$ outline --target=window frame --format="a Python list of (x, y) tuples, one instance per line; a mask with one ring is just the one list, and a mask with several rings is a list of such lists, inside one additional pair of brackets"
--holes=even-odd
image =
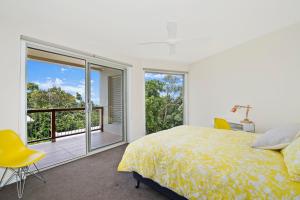
[(146, 73), (168, 74), (173, 75), (182, 75), (183, 77), (183, 104), (184, 108), (183, 115), (183, 125), (189, 125), (189, 120), (188, 115), (189, 117), (188, 111), (189, 113), (188, 105), (189, 107), (188, 100), (188, 72), (186, 71), (168, 70), (162, 69), (144, 68), (143, 69), (144, 73), (143, 74), (144, 78), (143, 76), (144, 84), (143, 83), (144, 104), (144, 115), (145, 129), (144, 131), (146, 136), (146, 109), (145, 88), (146, 81), (145, 77)]

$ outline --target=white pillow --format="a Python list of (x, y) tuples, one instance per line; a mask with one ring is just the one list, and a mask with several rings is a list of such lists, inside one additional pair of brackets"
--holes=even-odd
[(256, 148), (265, 149), (272, 149), (270, 150), (282, 149), (287, 146), (295, 139), (300, 136), (300, 124), (291, 124), (293, 125), (288, 125), (281, 127), (272, 129), (268, 131), (256, 139), (256, 140), (252, 146), (252, 147)]

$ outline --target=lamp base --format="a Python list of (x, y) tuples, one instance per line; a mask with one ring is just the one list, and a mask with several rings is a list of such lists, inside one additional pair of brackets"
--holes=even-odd
[(245, 118), (245, 119), (240, 122), (242, 123), (249, 124), (254, 123), (247, 118)]

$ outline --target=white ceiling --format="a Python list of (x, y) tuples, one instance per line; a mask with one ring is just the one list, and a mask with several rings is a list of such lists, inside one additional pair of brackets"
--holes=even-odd
[[(46, 1), (38, 0), (0, 0), (0, 26), (20, 27), (20, 34), (27, 34), (28, 36), (51, 39), (49, 42), (63, 41), (67, 44), (80, 40), (83, 50), (88, 50), (93, 53), (100, 54), (120, 55), (126, 57), (141, 59), (168, 61), (187, 64), (237, 45), (294, 23), (300, 22), (300, 0), (294, 0), (118, 0), (51, 0)], [(163, 40), (167, 39), (166, 24), (170, 20), (178, 22), (178, 37), (184, 39), (203, 37), (209, 37), (209, 40), (190, 41), (178, 44), (176, 55), (170, 56), (166, 45), (141, 46), (137, 44), (142, 41)], [(73, 46), (79, 48), (78, 44)], [(1, 31), (10, 31), (6, 29)]]

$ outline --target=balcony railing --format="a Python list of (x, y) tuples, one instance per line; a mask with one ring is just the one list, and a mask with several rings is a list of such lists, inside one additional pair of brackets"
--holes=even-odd
[[(41, 121), (46, 121), (50, 123), (45, 129), (49, 132), (46, 137), (44, 137), (36, 139), (30, 139), (30, 137), (28, 137), (28, 143), (33, 143), (50, 140), (53, 142), (56, 142), (56, 139), (59, 138), (75, 135), (84, 133), (86, 132), (85, 127), (86, 126), (81, 127), (75, 126), (76, 128), (70, 130), (66, 130), (59, 132), (57, 132), (57, 114), (63, 112), (67, 113), (82, 112), (81, 120), (84, 124), (85, 120), (85, 108), (60, 108), (56, 109), (33, 109), (27, 110), (27, 114), (28, 114), (30, 118), (30, 121), (26, 123), (35, 123), (34, 116), (30, 116), (31, 115), (44, 113), (44, 116), (40, 116)], [(104, 131), (103, 122), (104, 108), (102, 107), (93, 107), (93, 114), (96, 116), (92, 124), (91, 130), (94, 131), (99, 131), (103, 132)], [(34, 124), (35, 128), (41, 128), (39, 127), (35, 127), (40, 125), (41, 124)], [(63, 119), (60, 119), (61, 124), (63, 123)], [(98, 125), (96, 121), (95, 123), (95, 119), (100, 123)], [(44, 123), (42, 124), (46, 124), (48, 123)], [(97, 112), (99, 113), (94, 113)]]

